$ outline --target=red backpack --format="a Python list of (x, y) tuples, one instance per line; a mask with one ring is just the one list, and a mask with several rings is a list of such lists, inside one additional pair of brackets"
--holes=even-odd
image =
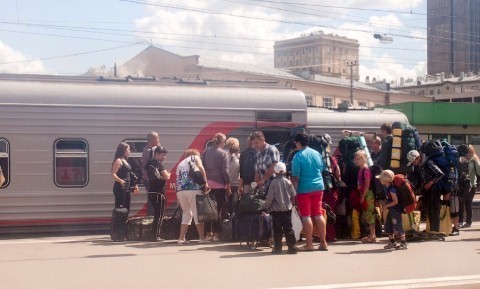
[(394, 178), (393, 183), (396, 188), (397, 188), (398, 194), (398, 198), (399, 204), (403, 207), (404, 213), (408, 214), (414, 211), (416, 207), (416, 198), (412, 187), (410, 183), (406, 180), (404, 175), (400, 174), (396, 174)]

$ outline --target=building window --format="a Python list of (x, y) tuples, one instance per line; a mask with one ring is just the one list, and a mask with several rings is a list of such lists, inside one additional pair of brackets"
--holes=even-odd
[(415, 91), (411, 91), (409, 92), (411, 95), (415, 95), (417, 93)]
[(420, 90), (418, 94), (419, 95), (425, 95), (425, 91), (424, 90)]
[(289, 64), (290, 67), (293, 66), (293, 61), (291, 60), (290, 59)]
[(10, 171), (9, 162), (10, 164), (9, 158), (10, 154), (9, 153), (9, 143), (6, 139), (0, 138), (0, 166), (3, 172), (3, 174), (5, 178), (5, 182), (2, 184), (0, 184), (0, 187), (3, 188), (8, 186), (10, 182)]
[(466, 142), (466, 135), (454, 134), (455, 135), (450, 135), (450, 144), (453, 145), (458, 145), (465, 144)]
[(444, 140), (449, 141), (448, 139), (448, 135), (444, 134), (432, 134), (431, 137), (431, 139), (438, 140)]
[(454, 87), (454, 93), (460, 93), (461, 91), (461, 87)]
[(305, 96), (306, 100), (307, 107), (308, 106), (313, 106), (313, 97), (311, 96)]
[(86, 141), (82, 139), (59, 139), (54, 144), (54, 151), (55, 165), (54, 169), (55, 181), (56, 186), (65, 188), (74, 187), (82, 187), (88, 184), (88, 145)]
[(430, 95), (434, 95), (434, 90), (430, 90)]
[(296, 60), (295, 63), (296, 66), (300, 65), (299, 64), (299, 60)]
[(476, 97), (474, 97), (474, 103), (480, 103), (480, 96)]
[(128, 163), (130, 164), (132, 168), (132, 172), (137, 176), (139, 185), (143, 185), (142, 174), (142, 156), (143, 150), (147, 144), (148, 143), (146, 139), (127, 139), (129, 140), (124, 140), (124, 142), (128, 143), (130, 147), (130, 154), (128, 159)]
[(331, 68), (329, 66), (328, 68), (328, 72), (330, 73), (331, 72)]
[(473, 145), (480, 145), (480, 135), (469, 135), (469, 137), (468, 142)]
[(325, 98), (324, 96), (323, 101), (323, 107), (333, 107), (333, 102), (331, 98)]
[(359, 101), (358, 101), (358, 106), (361, 107), (368, 107), (367, 102)]
[(478, 90), (478, 86), (472, 86), (472, 88), (470, 89)]

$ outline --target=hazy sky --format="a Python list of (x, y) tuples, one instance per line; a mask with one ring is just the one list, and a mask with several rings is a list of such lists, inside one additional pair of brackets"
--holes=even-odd
[[(354, 0), (205, 0), (201, 1), (189, 0), (177, 1), (159, 0), (137, 1), (117, 0), (2, 0), (0, 12), (0, 69), (2, 73), (40, 73), (70, 75), (83, 74), (91, 68), (105, 67), (108, 71), (116, 62), (119, 66), (152, 44), (179, 55), (198, 55), (202, 58), (237, 62), (269, 68), (273, 67), (273, 41), (292, 38), (320, 30), (359, 40), (360, 46), (360, 78), (363, 82), (366, 77), (398, 81), (400, 77), (413, 78), (426, 74), (426, 0), (384, 0), (380, 1)], [(392, 35), (393, 43), (384, 45), (372, 37), (375, 33)]]

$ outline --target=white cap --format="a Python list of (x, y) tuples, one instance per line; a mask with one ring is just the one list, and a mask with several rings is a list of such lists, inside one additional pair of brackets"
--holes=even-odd
[(325, 139), (327, 140), (328, 144), (332, 144), (331, 137), (329, 134), (325, 133), (324, 136)]
[(410, 166), (417, 158), (418, 156), (419, 158), (420, 154), (417, 150), (412, 150), (408, 152), (407, 156), (408, 162), (407, 166)]
[(286, 165), (282, 162), (278, 162), (275, 164), (274, 171), (277, 174), (282, 173), (280, 172), (286, 173)]

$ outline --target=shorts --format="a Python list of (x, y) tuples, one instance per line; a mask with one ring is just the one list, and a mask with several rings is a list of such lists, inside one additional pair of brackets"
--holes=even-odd
[(451, 214), (455, 214), (459, 213), (459, 207), (460, 209), (459, 201), (459, 197), (457, 195), (453, 195), (453, 193), (450, 197), (449, 201), (450, 205), (450, 212)]
[(319, 216), (324, 214), (324, 210), (322, 208), (323, 191), (312, 191), (314, 192), (307, 193), (297, 194), (297, 201), (298, 205), (299, 213), (301, 217), (314, 217)]
[(394, 234), (394, 232), (396, 232), (400, 235), (404, 235), (405, 233), (403, 227), (402, 220), (402, 216), (400, 211), (396, 209), (389, 209), (388, 212), (385, 222), (384, 226), (384, 230), (385, 234)]

